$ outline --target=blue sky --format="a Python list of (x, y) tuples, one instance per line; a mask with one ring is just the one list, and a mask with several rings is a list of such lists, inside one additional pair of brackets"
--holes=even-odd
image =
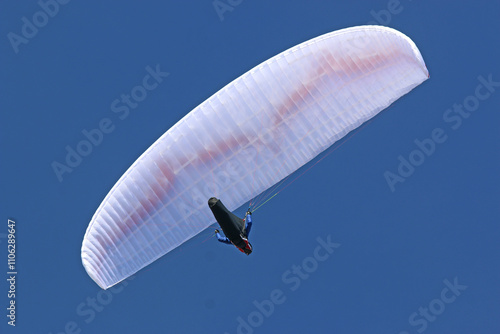
[[(0, 179), (1, 193), (0, 262), (4, 279), (0, 280), (1, 333), (398, 333), (499, 333), (500, 261), (500, 155), (500, 72), (499, 1), (352, 1), (306, 1), (220, 0), (232, 9), (219, 14), (212, 1), (152, 2), (71, 1), (65, 4), (45, 1), (2, 2), (0, 9), (0, 63)], [(387, 109), (255, 214), (252, 235), (254, 254), (246, 258), (233, 248), (215, 242), (209, 229), (105, 294), (87, 275), (80, 261), (80, 246), (89, 221), (107, 192), (138, 156), (179, 119), (234, 78), (285, 49), (327, 32), (371, 22), (390, 26), (408, 35), (419, 47), (430, 73), (430, 79)], [(148, 66), (170, 73), (128, 114), (111, 111), (113, 101), (142, 83)], [(53, 161), (64, 162), (67, 146), (75, 148), (88, 131), (100, 127), (107, 130), (99, 144), (59, 180), (52, 167)], [(16, 329), (8, 325), (7, 219), (16, 221)], [(391, 189), (384, 175), (387, 171), (397, 174), (400, 161), (419, 154), (416, 142), (437, 136), (441, 139), (430, 154)], [(472, 111), (456, 112), (463, 105)]]

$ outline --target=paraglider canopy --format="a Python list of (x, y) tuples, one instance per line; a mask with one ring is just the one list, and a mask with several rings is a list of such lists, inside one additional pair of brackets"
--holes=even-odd
[[(118, 181), (100, 205), (88, 226), (82, 245), (82, 262), (89, 275), (103, 288), (107, 288), (123, 280), (204, 230), (213, 223), (213, 217), (205, 199), (223, 193), (226, 209), (234, 210), (292, 173), (343, 137), (428, 78), (428, 73), (421, 55), (414, 43), (406, 36), (391, 28), (376, 26), (362, 26), (335, 31), (302, 43), (264, 62), (227, 85), (188, 114), (161, 137), (136, 161)], [(241, 223), (228, 216), (234, 227)], [(225, 214), (215, 206), (214, 214)]]

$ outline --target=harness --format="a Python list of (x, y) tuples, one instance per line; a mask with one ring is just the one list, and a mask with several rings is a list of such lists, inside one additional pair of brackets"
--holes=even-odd
[(248, 255), (253, 251), (252, 247), (247, 238), (242, 235), (240, 235), (242, 242), (239, 242), (238, 245), (232, 242), (235, 247), (242, 252)]

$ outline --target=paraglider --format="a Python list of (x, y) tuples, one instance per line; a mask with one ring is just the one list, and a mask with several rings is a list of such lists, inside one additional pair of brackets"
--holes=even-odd
[(219, 199), (213, 197), (209, 199), (208, 204), (216, 220), (219, 224), (223, 231), (225, 236), (223, 237), (218, 230), (215, 230), (215, 234), (219, 242), (228, 244), (232, 244), (242, 252), (248, 255), (252, 253), (253, 249), (248, 240), (252, 225), (252, 218), (250, 208), (246, 213), (245, 218), (241, 219), (228, 210)]
[(302, 43), (271, 58), (234, 80), (190, 112), (163, 135), (132, 165), (113, 187), (94, 214), (85, 234), (82, 246), (82, 262), (90, 277), (101, 287), (105, 289), (118, 283), (201, 232), (213, 223), (212, 212), (205, 202), (208, 197), (224, 195), (224, 201), (228, 211), (233, 211), (291, 174), (357, 127), (374, 116), (428, 78), (428, 73), (421, 55), (416, 46), (407, 36), (391, 28), (376, 26), (360, 26), (332, 32)]

